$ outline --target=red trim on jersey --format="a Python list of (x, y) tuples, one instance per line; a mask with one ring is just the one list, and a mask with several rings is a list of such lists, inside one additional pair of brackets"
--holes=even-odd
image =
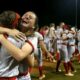
[(28, 40), (24, 41), (27, 42), (32, 46), (32, 52), (30, 53), (34, 52), (34, 47), (32, 43)]
[(16, 80), (18, 78), (14, 77), (0, 77), (0, 80)]

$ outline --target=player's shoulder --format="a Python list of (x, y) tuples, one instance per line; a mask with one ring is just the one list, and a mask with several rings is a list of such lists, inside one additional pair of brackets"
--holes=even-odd
[(43, 40), (43, 36), (38, 32), (35, 32), (35, 36), (40, 40)]
[(34, 36), (40, 36), (42, 35), (38, 32), (33, 33), (36, 35)]

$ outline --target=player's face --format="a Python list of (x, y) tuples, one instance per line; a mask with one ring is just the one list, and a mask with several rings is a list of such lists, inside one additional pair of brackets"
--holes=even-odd
[(36, 15), (32, 12), (29, 12), (25, 13), (22, 17), (21, 24), (22, 28), (26, 29), (24, 31), (24, 32), (26, 35), (27, 36), (32, 35), (34, 32), (35, 25), (36, 19)]
[(22, 24), (21, 22), (22, 26), (27, 27), (34, 27), (35, 26), (36, 16), (35, 14), (31, 12), (29, 12), (25, 13), (22, 17)]

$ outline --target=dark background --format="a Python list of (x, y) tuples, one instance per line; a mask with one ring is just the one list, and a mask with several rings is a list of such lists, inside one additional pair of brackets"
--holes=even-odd
[[(58, 24), (63, 21), (66, 23), (71, 25), (74, 26), (77, 24), (77, 25), (79, 29), (80, 18), (80, 14), (79, 16), (80, 12), (80, 0), (77, 0), (77, 11), (76, 8), (76, 0), (0, 0), (0, 5), (1, 3), (0, 8), (0, 12), (4, 11), (5, 10), (12, 10), (16, 11), (22, 15), (23, 14), (27, 11), (31, 11), (29, 10), (33, 11), (38, 15), (39, 19), (39, 24), (40, 26), (47, 25), (48, 25), (53, 22), (57, 25)], [(77, 22), (76, 19), (76, 11), (77, 13)]]

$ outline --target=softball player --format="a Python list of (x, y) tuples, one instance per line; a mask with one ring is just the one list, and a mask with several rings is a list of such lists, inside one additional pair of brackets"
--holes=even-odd
[(61, 34), (63, 33), (63, 29), (58, 26), (56, 31), (55, 34), (56, 32), (57, 42), (57, 51), (56, 56), (57, 60), (56, 71), (56, 72), (61, 71), (59, 68), (62, 58), (61, 55), (62, 54), (61, 51), (61, 47), (62, 43)]
[(70, 61), (68, 62), (69, 68), (72, 70), (70, 71), (74, 71), (74, 68), (72, 64), (71, 59), (73, 56), (74, 51), (75, 53), (75, 37), (76, 33), (72, 30), (68, 33), (67, 38), (68, 36), (68, 56)]
[(68, 46), (69, 44), (68, 48), (69, 54), (69, 58), (71, 58), (73, 53), (75, 52), (75, 37), (76, 33), (75, 32), (74, 33), (72, 29), (71, 32), (68, 33), (67, 37), (69, 38), (68, 41)]
[[(16, 59), (13, 58), (9, 53), (8, 50), (5, 48), (5, 46), (3, 46), (3, 43), (5, 44), (4, 42), (1, 42), (1, 35), (4, 38), (4, 36), (2, 34), (0, 34), (0, 42), (1, 42), (1, 47), (0, 47), (0, 80), (17, 80), (17, 77), (14, 76), (17, 76), (19, 74), (19, 71), (18, 71), (18, 65)], [(2, 26), (12, 26), (10, 25), (10, 21), (9, 22), (7, 21), (7, 18), (11, 17), (12, 18), (11, 15), (14, 15), (15, 16), (15, 13), (14, 12), (7, 12), (7, 11), (4, 12), (0, 14), (0, 21), (1, 22), (0, 25), (2, 25)], [(20, 45), (17, 45), (17, 47), (20, 47)], [(8, 40), (10, 41), (9, 39), (10, 37), (8, 37)], [(15, 17), (13, 18), (14, 21)], [(9, 16), (7, 16), (9, 14)], [(2, 21), (4, 21), (3, 23)], [(8, 23), (6, 24), (6, 22)], [(17, 18), (18, 19), (19, 17)], [(3, 16), (5, 16), (3, 17)], [(3, 33), (3, 31), (2, 32)], [(14, 42), (14, 43), (16, 43)], [(9, 25), (8, 25), (9, 24)], [(14, 66), (13, 65), (14, 65)], [(12, 67), (13, 66), (13, 67)]]
[[(40, 52), (40, 48), (41, 48), (42, 50), (44, 50), (45, 53), (49, 54), (49, 52), (47, 50), (45, 46), (43, 41), (43, 38), (42, 35), (39, 34), (38, 32), (35, 32), (35, 29), (37, 26), (38, 25), (38, 21), (37, 21), (38, 20), (36, 14), (33, 12), (30, 11), (26, 13), (22, 16), (22, 21), (21, 21), (21, 24), (19, 25), (24, 26), (22, 27), (23, 29), (20, 29), (24, 31), (25, 34), (26, 34), (26, 36), (30, 42), (31, 41), (34, 47), (34, 55), (36, 55), (39, 63), (40, 78), (39, 79), (41, 80), (42, 79), (46, 76), (42, 74), (42, 53)], [(19, 77), (19, 80), (27, 80), (26, 75), (24, 75)], [(22, 66), (23, 68), (22, 72), (20, 72), (20, 75), (21, 73), (25, 73), (26, 70), (24, 70), (24, 66)], [(40, 48), (38, 46), (40, 46)], [(50, 55), (47, 55), (50, 56)], [(26, 26), (28, 26), (26, 27)], [(38, 51), (39, 51), (39, 52)], [(25, 64), (24, 64), (25, 65)], [(25, 76), (25, 77), (24, 77)]]
[(36, 38), (37, 38), (38, 43), (37, 44), (37, 49), (35, 53), (34, 54), (36, 58), (38, 63), (39, 75), (39, 79), (45, 78), (45, 74), (44, 76), (43, 71), (42, 65), (43, 67), (43, 62), (42, 51), (40, 46), (40, 42), (43, 41), (43, 38), (41, 34), (37, 32), (34, 33)]
[[(24, 15), (22, 16), (21, 26), (25, 26), (25, 27), (22, 27), (26, 29), (23, 29), (25, 31), (25, 33), (29, 41), (32, 42), (33, 46), (34, 46), (34, 52), (33, 53), (34, 53), (34, 55), (37, 57), (37, 60), (39, 64), (40, 79), (44, 78), (45, 76), (42, 74), (42, 53), (40, 52), (41, 51), (40, 48), (38, 47), (39, 45), (41, 46), (42, 44), (41, 42), (42, 42), (43, 38), (41, 34), (38, 33), (38, 32), (35, 32), (35, 29), (37, 24), (37, 17), (35, 13), (30, 11), (24, 14)], [(27, 71), (27, 67), (25, 67), (25, 69), (24, 69), (23, 65), (21, 69), (21, 66), (19, 68), (21, 71), (20, 71), (20, 74), (25, 73), (25, 71)], [(23, 76), (21, 75), (21, 76), (19, 76), (19, 80), (27, 80), (26, 76), (27, 76), (27, 74), (26, 75), (23, 75)], [(25, 25), (28, 25), (28, 28), (27, 29)], [(24, 23), (24, 22), (26, 22)], [(26, 30), (28, 30), (26, 31)], [(25, 65), (25, 64), (24, 64)], [(22, 68), (23, 68), (23, 69)], [(25, 69), (26, 69), (26, 70)]]
[[(44, 42), (48, 51), (51, 52), (52, 46), (51, 47), (52, 43), (51, 45), (51, 39), (48, 34), (49, 33), (49, 29), (48, 27), (46, 31), (45, 29), (44, 40)], [(46, 59), (48, 59), (48, 57), (49, 56), (45, 55)]]
[(63, 39), (62, 44), (62, 52), (64, 56), (64, 67), (66, 72), (65, 75), (68, 76), (74, 76), (74, 74), (72, 74), (69, 68), (70, 67), (71, 67), (70, 63), (69, 65), (70, 61), (68, 53), (68, 47), (67, 49), (68, 43), (68, 39), (67, 34), (68, 36), (68, 30), (64, 30), (64, 33), (62, 35), (62, 41)]

